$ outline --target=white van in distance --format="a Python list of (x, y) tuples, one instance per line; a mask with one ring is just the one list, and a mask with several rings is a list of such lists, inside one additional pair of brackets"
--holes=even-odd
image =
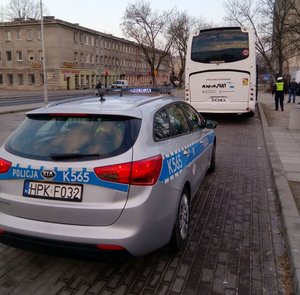
[(126, 80), (117, 80), (113, 82), (111, 86), (111, 88), (127, 88), (128, 86), (128, 81)]

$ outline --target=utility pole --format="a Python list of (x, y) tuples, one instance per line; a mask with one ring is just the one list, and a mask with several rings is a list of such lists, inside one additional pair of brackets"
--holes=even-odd
[(47, 79), (46, 66), (46, 62), (45, 45), (44, 32), (43, 15), (43, 9), (42, 0), (40, 0), (40, 6), (41, 24), (41, 34), (42, 42), (43, 60), (43, 68), (44, 86), (44, 100), (45, 104), (48, 104), (48, 89)]

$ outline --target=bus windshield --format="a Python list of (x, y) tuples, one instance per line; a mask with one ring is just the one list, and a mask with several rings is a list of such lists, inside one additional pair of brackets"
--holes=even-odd
[(239, 61), (248, 58), (249, 54), (249, 37), (247, 32), (243, 32), (239, 29), (222, 29), (220, 30), (213, 30), (215, 31), (207, 30), (201, 31), (198, 36), (193, 37), (191, 51), (191, 60), (196, 62), (205, 63), (227, 63)]

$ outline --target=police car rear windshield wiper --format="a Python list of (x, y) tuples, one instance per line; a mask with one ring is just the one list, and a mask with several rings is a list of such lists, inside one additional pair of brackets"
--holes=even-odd
[(57, 153), (53, 153), (49, 155), (50, 158), (54, 160), (62, 160), (75, 159), (79, 159), (93, 157), (98, 157), (101, 155), (96, 153), (95, 154), (91, 154), (77, 153), (63, 153), (61, 154)]

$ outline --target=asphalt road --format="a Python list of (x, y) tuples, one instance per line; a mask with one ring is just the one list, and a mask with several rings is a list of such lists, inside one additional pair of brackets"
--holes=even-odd
[[(192, 205), (191, 220), (191, 229), (187, 248), (181, 253), (173, 253), (167, 247), (141, 258), (136, 258), (104, 254), (92, 259), (75, 256), (70, 257), (57, 255), (45, 250), (41, 253), (21, 250), (0, 244), (0, 294), (36, 294), (87, 294), (192, 294), (288, 294), (290, 278), (286, 270), (286, 253), (275, 190), (271, 169), (262, 131), (261, 123), (258, 113), (252, 118), (219, 115), (214, 117), (219, 123), (217, 130), (217, 152), (215, 173), (207, 175), (202, 184)], [(0, 143), (16, 128), (25, 117), (24, 113), (0, 114)]]

